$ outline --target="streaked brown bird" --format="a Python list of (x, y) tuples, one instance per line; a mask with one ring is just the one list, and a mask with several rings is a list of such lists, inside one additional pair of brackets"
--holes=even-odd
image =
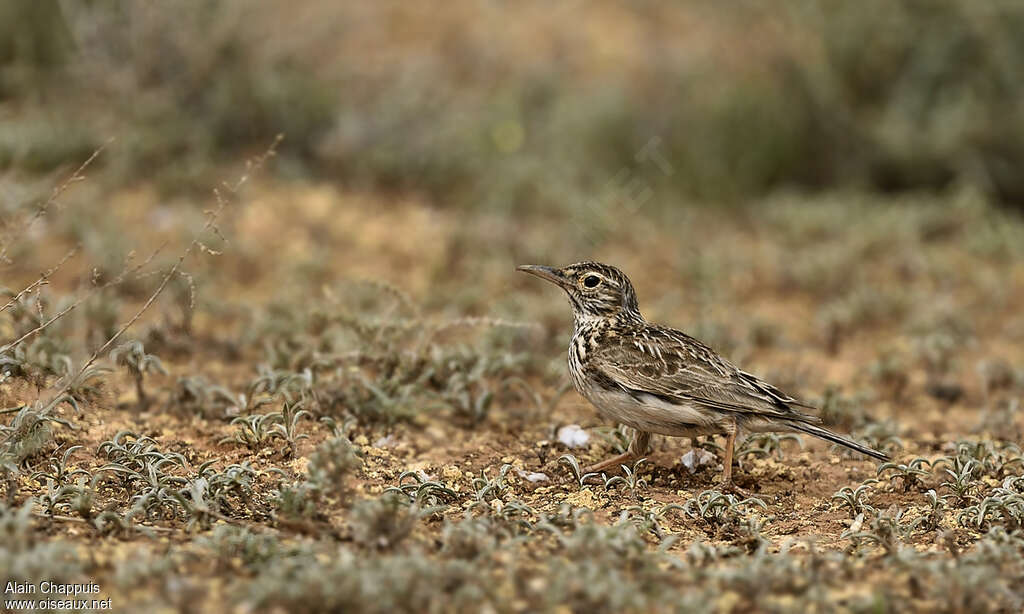
[(678, 330), (646, 322), (639, 310), (636, 293), (628, 277), (615, 267), (594, 262), (583, 262), (560, 268), (527, 264), (516, 269), (554, 283), (566, 292), (573, 310), (575, 327), (568, 354), (570, 374), (575, 387), (605, 417), (633, 428), (636, 432), (627, 452), (587, 468), (595, 473), (637, 459), (649, 452), (651, 434), (684, 437), (725, 434), (723, 488), (738, 491), (732, 481), (732, 462), (736, 439), (752, 432), (797, 431), (834, 442), (880, 460), (889, 458), (884, 454), (821, 427), (821, 419), (797, 408), (815, 409), (754, 376), (738, 368), (701, 342)]

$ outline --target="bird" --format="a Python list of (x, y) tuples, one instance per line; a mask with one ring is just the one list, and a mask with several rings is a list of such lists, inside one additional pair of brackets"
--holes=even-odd
[(820, 418), (804, 411), (815, 407), (792, 397), (754, 375), (739, 368), (700, 341), (679, 330), (647, 322), (639, 310), (637, 295), (629, 278), (616, 267), (587, 260), (560, 268), (538, 265), (522, 265), (516, 269), (552, 283), (566, 291), (573, 312), (574, 330), (568, 349), (569, 372), (575, 388), (604, 417), (632, 428), (635, 432), (626, 452), (589, 467), (586, 471), (597, 473), (641, 458), (650, 452), (652, 434), (679, 437), (725, 435), (722, 490), (743, 493), (732, 481), (732, 462), (737, 439), (755, 432), (801, 432), (835, 443), (885, 462), (888, 455), (824, 428)]

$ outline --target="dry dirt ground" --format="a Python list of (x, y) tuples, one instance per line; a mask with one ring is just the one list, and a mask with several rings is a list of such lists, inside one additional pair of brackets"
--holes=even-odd
[[(272, 575), (290, 559), (338, 566), (339, 551), (356, 553), (365, 584), (396, 587), (378, 605), (409, 610), (520, 611), (595, 608), (673, 611), (694, 594), (723, 611), (838, 608), (883, 611), (937, 606), (952, 611), (978, 604), (1007, 609), (1019, 603), (1021, 585), (993, 562), (987, 577), (943, 587), (934, 569), (915, 581), (915, 566), (955, 560), (996, 528), (1012, 535), (1023, 519), (1012, 500), (977, 523), (960, 513), (984, 501), (1020, 472), (1018, 399), (1024, 385), (1024, 268), (1021, 221), (986, 207), (971, 193), (878, 201), (858, 196), (778, 197), (747, 208), (640, 211), (615, 223), (562, 213), (545, 216), (439, 210), (414, 200), (267, 181), (246, 187), (203, 240), (217, 255), (200, 250), (184, 263), (193, 287), (179, 275), (124, 339), (141, 339), (167, 370), (143, 379), (151, 400), (140, 408), (130, 372), (102, 356), (98, 364), (112, 368), (81, 387), (78, 412), (66, 404), (55, 409), (52, 437), (22, 459), (6, 487), (8, 527), (17, 508), (48, 493), (44, 467), (73, 445), (68, 466), (101, 476), (112, 461), (101, 445), (123, 431), (150, 437), (162, 453), (180, 453), (184, 461), (159, 470), (192, 481), (207, 460), (216, 472), (246, 462), (255, 476), (248, 490), (229, 493), (211, 514), (166, 501), (132, 517), (141, 488), (106, 470), (89, 513), (77, 513), (69, 495), (49, 506), (38, 498), (15, 546), (0, 561), (14, 579), (33, 574), (97, 582), (116, 609), (226, 607), (237, 609), (373, 608), (353, 596), (339, 597), (301, 573)], [(585, 465), (613, 454), (622, 436), (565, 385), (565, 348), (572, 328), (569, 308), (560, 292), (514, 272), (517, 263), (561, 263), (594, 258), (618, 265), (634, 279), (645, 315), (703, 338), (744, 367), (827, 409), (833, 427), (890, 450), (898, 465), (925, 458), (917, 483), (818, 441), (761, 441), (749, 446), (735, 470), (740, 484), (761, 502), (698, 509), (721, 480), (719, 457), (692, 473), (681, 463), (692, 442), (659, 438), (632, 480), (578, 484), (563, 454)], [(101, 291), (90, 289), (114, 275), (132, 249), (140, 262), (158, 243), (169, 242), (151, 266), (163, 272), (203, 221), (203, 204), (163, 201), (144, 186), (103, 196), (87, 182), (69, 191), (22, 239), (3, 283), (17, 293), (78, 241), (84, 248), (24, 305), (52, 316), (72, 297), (89, 296), (58, 330), (68, 343), (0, 382), (0, 406), (11, 408), (47, 401), (65, 382), (50, 358), (66, 350), (78, 368), (93, 347), (143, 304), (162, 276), (154, 273)], [(357, 447), (361, 466), (340, 474), (338, 488), (308, 493), (312, 509), (286, 512), (281, 491), (308, 482), (312, 454), (327, 441), (341, 437)], [(661, 596), (658, 604), (545, 584), (548, 575), (584, 573), (562, 559), (593, 556), (626, 578), (583, 580)], [(432, 577), (414, 590), (416, 573), (387, 566), (418, 557), (424, 561), (471, 560), (495, 592), (466, 597), (456, 581)], [(289, 394), (312, 414), (296, 421), (294, 434), (247, 444), (226, 441), (242, 431), (232, 417), (281, 411)], [(581, 554), (568, 536), (588, 525), (635, 527), (641, 554)], [(803, 581), (780, 588), (773, 574), (763, 600), (733, 577), (765, 577), (750, 562), (777, 555), (793, 560)], [(452, 526), (468, 517), (497, 523), (483, 533), (511, 534), (473, 557), (455, 552)], [(358, 507), (401, 485), (419, 517), (405, 530)], [(269, 403), (251, 407), (260, 364), (313, 382), (258, 395)], [(556, 436), (560, 426), (581, 424), (590, 440), (570, 450)], [(971, 459), (970, 484), (958, 495), (946, 470)], [(277, 544), (264, 554), (226, 539), (227, 531)], [(855, 509), (832, 495), (873, 478)], [(257, 589), (277, 582), (302, 587), (306, 594), (270, 597)], [(4, 338), (25, 326), (11, 308), (1, 322)], [(208, 396), (190, 395), (183, 380), (205, 377)], [(96, 526), (103, 509), (126, 521), (118, 528)], [(636, 561), (659, 557), (651, 580)], [(436, 482), (419, 499), (410, 484)], [(59, 556), (41, 556), (46, 546), (70, 548)], [(718, 569), (702, 582), (699, 569)]]

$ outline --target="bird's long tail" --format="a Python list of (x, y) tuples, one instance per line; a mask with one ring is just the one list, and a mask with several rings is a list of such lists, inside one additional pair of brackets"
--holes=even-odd
[(868, 447), (821, 427), (805, 423), (794, 422), (790, 424), (793, 429), (842, 445), (877, 459), (887, 461), (891, 459), (883, 453)]

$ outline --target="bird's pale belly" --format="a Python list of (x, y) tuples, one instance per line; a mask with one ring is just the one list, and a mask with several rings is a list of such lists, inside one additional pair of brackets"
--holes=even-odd
[(643, 393), (635, 396), (622, 392), (605, 390), (594, 387), (587, 387), (579, 392), (592, 403), (602, 416), (644, 432), (680, 437), (691, 437), (725, 432), (727, 428), (722, 422), (724, 416), (690, 404), (677, 404), (669, 403), (655, 396)]

